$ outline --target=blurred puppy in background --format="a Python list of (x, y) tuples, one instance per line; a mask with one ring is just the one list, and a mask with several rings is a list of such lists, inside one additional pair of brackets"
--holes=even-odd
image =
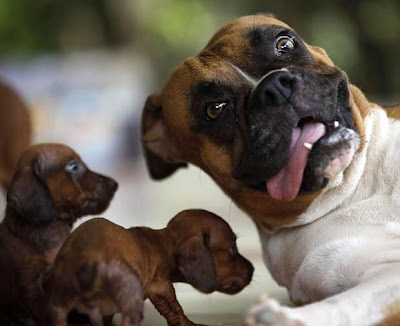
[(155, 230), (145, 227), (123, 228), (102, 218), (93, 219), (79, 226), (66, 241), (58, 254), (47, 282), (44, 286), (53, 309), (50, 319), (45, 325), (66, 325), (67, 314), (74, 307), (90, 316), (92, 325), (112, 325), (112, 315), (121, 311), (123, 319), (122, 326), (138, 326), (142, 318), (143, 300), (149, 298), (159, 312), (166, 318), (168, 325), (183, 326), (196, 325), (187, 318), (176, 298), (172, 282), (185, 282), (204, 293), (217, 291), (228, 294), (236, 294), (249, 284), (254, 270), (252, 264), (239, 253), (236, 246), (236, 237), (229, 226), (222, 218), (203, 210), (187, 210), (178, 214), (170, 221), (165, 229)]
[(45, 302), (42, 287), (42, 277), (53, 262), (59, 249), (70, 232), (72, 224), (76, 219), (85, 215), (101, 213), (107, 208), (117, 188), (117, 183), (112, 179), (93, 172), (88, 168), (78, 155), (69, 147), (59, 144), (42, 144), (29, 147), (21, 156), (17, 169), (11, 181), (7, 195), (6, 215), (0, 226), (0, 325), (43, 325), (40, 320), (42, 315), (45, 311)]
[(26, 106), (20, 96), (4, 83), (0, 81), (0, 183), (3, 187), (7, 188), (10, 182), (20, 154), (29, 146), (31, 139), (31, 129), (29, 112)]
[(0, 81), (0, 222), (4, 216), (3, 211), (5, 207), (5, 193), (10, 182), (20, 154), (29, 146), (31, 139), (31, 128), (29, 112), (26, 106), (20, 96), (4, 83)]

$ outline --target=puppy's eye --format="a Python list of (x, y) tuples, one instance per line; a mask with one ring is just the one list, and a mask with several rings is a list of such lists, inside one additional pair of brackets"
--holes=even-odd
[(236, 243), (232, 243), (234, 244), (229, 248), (229, 254), (234, 255), (236, 255), (238, 253), (238, 249), (237, 248)]
[(79, 167), (78, 162), (74, 160), (71, 160), (65, 167), (65, 171), (69, 172), (70, 173), (78, 171)]
[(295, 43), (293, 39), (287, 36), (281, 36), (280, 38), (279, 36), (276, 42), (276, 49), (280, 52), (288, 52), (294, 49), (295, 47)]
[(223, 102), (219, 103), (213, 103), (207, 106), (206, 108), (207, 120), (213, 120), (217, 119), (228, 105), (228, 103), (226, 102)]

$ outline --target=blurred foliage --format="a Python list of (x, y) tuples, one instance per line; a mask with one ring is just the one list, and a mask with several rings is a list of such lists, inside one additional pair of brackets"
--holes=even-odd
[(60, 52), (109, 47), (124, 47), (133, 45), (134, 50), (143, 52), (149, 59), (158, 75), (158, 87), (162, 84), (175, 66), (185, 58), (198, 53), (216, 30), (230, 20), (243, 15), (264, 12), (269, 12), (288, 23), (300, 33), (307, 42), (324, 47), (335, 63), (347, 72), (352, 82), (358, 85), (367, 93), (383, 98), (394, 98), (400, 96), (400, 0), (334, 0), (330, 1), (310, 0), (295, 1), (289, 0), (232, 0), (228, 1), (204, 0), (6, 0), (0, 0), (0, 55), (8, 57), (36, 55), (45, 52)]
[[(120, 23), (118, 13), (127, 22), (127, 14), (132, 18), (133, 12), (124, 12), (126, 1), (120, 0), (70, 0), (66, 1), (60, 0), (0, 0), (0, 55), (4, 57), (15, 56), (19, 57), (35, 55), (45, 52), (79, 50), (100, 47), (110, 47), (117, 46), (129, 41), (129, 37), (125, 38), (127, 31), (127, 27)], [(132, 31), (132, 25), (129, 25), (129, 35)], [(115, 4), (120, 5), (116, 11)]]

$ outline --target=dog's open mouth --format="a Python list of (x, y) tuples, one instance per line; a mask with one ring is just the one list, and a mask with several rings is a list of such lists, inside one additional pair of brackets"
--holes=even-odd
[(341, 126), (339, 121), (335, 120), (328, 123), (324, 123), (308, 119), (301, 119), (297, 126), (292, 131), (290, 151), (288, 158), (282, 168), (272, 177), (263, 183), (256, 186), (259, 190), (266, 189), (271, 197), (278, 200), (292, 200), (296, 198), (301, 190), (310, 191), (318, 189), (322, 187), (325, 180), (336, 175), (345, 169), (351, 162), (359, 144), (359, 136), (354, 130)]
[(278, 173), (267, 181), (266, 184), (267, 190), (271, 197), (282, 200), (291, 200), (295, 198), (299, 192), (308, 158), (311, 148), (320, 138), (324, 136), (326, 132), (326, 128), (324, 124), (319, 122), (306, 122), (302, 127), (298, 126), (293, 130), (291, 140), (290, 153), (287, 161)]

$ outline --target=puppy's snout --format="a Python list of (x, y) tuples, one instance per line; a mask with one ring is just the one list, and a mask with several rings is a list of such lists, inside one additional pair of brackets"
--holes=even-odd
[(113, 192), (113, 193), (117, 191), (118, 187), (118, 183), (115, 180), (108, 178), (107, 182), (108, 184), (109, 189)]
[(276, 106), (284, 104), (288, 102), (293, 92), (294, 85), (296, 81), (296, 77), (292, 73), (286, 69), (282, 69), (273, 71), (265, 76), (263, 78), (258, 85), (255, 90), (255, 95), (258, 100), (261, 107), (270, 106)]
[(114, 194), (118, 188), (118, 183), (114, 180), (108, 177), (104, 176), (100, 176), (99, 184), (109, 193), (112, 194)]
[(229, 287), (227, 290), (229, 291), (227, 292), (235, 293), (240, 292), (238, 291), (242, 290), (242, 286), (237, 283), (233, 282)]

